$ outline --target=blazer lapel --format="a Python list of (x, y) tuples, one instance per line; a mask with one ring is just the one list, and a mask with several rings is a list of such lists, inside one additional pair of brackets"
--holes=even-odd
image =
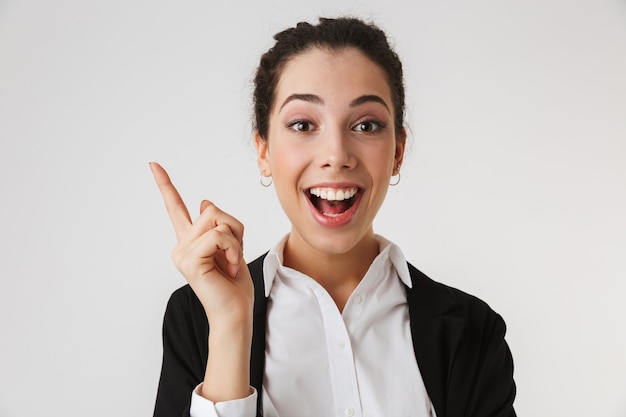
[(265, 356), (266, 328), (267, 299), (265, 295), (263, 273), (263, 261), (265, 254), (252, 262), (248, 265), (252, 278), (254, 284), (255, 292), (253, 319), (253, 331), (250, 364), (250, 381), (252, 386), (256, 389), (258, 394), (257, 401), (257, 415), (262, 417), (262, 388), (264, 373)]
[(407, 288), (407, 297), (414, 350), (419, 369), (428, 393), (438, 417), (446, 417), (446, 404), (448, 388), (447, 381), (451, 365), (466, 324), (465, 318), (454, 316), (455, 303), (445, 287), (435, 282), (409, 264), (409, 270), (414, 288)]

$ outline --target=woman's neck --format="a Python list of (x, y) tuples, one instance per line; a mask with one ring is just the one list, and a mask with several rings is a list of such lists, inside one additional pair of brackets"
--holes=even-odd
[(283, 261), (284, 265), (309, 276), (321, 285), (332, 297), (340, 311), (342, 311), (348, 299), (366, 273), (379, 252), (379, 245), (372, 231), (346, 253), (326, 253), (315, 250), (296, 237), (289, 236), (285, 245), (283, 253)]

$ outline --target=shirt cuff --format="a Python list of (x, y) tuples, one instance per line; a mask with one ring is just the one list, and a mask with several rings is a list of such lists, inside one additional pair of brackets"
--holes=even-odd
[(202, 383), (196, 387), (192, 393), (190, 412), (190, 417), (253, 417), (256, 415), (257, 395), (256, 389), (250, 386), (250, 396), (243, 398), (234, 400), (215, 403), (201, 396)]

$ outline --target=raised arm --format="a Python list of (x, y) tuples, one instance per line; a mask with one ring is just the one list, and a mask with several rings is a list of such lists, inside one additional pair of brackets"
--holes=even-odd
[(177, 243), (172, 252), (172, 257), (176, 266), (185, 278), (202, 304), (209, 323), (208, 345), (209, 350), (202, 391), (202, 396), (214, 402), (220, 402), (247, 397), (250, 393), (249, 371), (254, 293), (252, 281), (242, 253), (243, 225), (233, 217), (222, 211), (209, 201), (201, 201), (200, 216), (193, 223), (185, 204), (164, 169), (154, 161), (150, 166), (162, 196), (176, 235)]

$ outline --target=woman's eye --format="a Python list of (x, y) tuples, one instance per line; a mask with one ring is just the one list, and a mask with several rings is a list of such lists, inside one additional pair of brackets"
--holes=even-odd
[(375, 132), (379, 130), (383, 127), (384, 127), (381, 123), (372, 121), (365, 121), (357, 124), (353, 129), (358, 132), (371, 133)]
[(307, 132), (313, 130), (314, 128), (312, 123), (307, 121), (296, 121), (288, 123), (287, 127), (297, 132)]

